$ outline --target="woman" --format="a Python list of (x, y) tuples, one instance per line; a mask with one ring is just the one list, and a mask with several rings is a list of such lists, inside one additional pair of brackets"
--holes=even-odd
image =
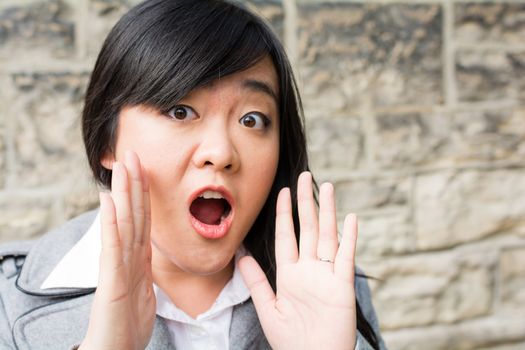
[[(365, 280), (354, 274), (354, 257), (357, 222), (354, 215), (347, 216), (340, 245), (337, 238), (333, 187), (329, 183), (320, 186), (318, 212), (308, 165), (299, 98), (291, 69), (280, 43), (263, 21), (239, 6), (220, 0), (149, 0), (135, 7), (116, 24), (102, 47), (88, 87), (83, 115), (83, 134), (90, 165), (97, 180), (112, 193), (101, 193), (99, 214), (88, 213), (38, 241), (1, 284), (3, 321), (0, 345), (7, 348), (55, 348), (75, 346), (85, 349), (235, 348), (316, 349), (383, 348)], [(24, 248), (15, 244), (3, 250), (25, 254)]]

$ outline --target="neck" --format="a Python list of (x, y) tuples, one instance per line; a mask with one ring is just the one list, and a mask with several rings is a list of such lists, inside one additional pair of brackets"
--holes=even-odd
[(175, 305), (191, 317), (195, 318), (199, 315), (210, 309), (224, 287), (233, 276), (234, 262), (233, 260), (223, 269), (219, 272), (207, 275), (200, 275), (185, 271), (181, 269), (163, 256), (153, 248), (152, 255), (152, 271), (154, 283), (166, 293)]

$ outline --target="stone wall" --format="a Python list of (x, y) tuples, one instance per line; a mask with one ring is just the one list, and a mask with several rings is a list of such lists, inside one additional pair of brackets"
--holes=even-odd
[[(249, 4), (268, 18), (284, 41), (297, 72), (304, 99), (312, 167), (319, 181), (329, 180), (336, 184), (340, 217), (351, 210), (361, 217), (358, 262), (373, 277), (370, 281), (385, 340), (391, 349), (525, 349), (525, 1), (496, 1), (408, 0), (390, 1), (254, 0)], [(0, 237), (2, 241), (35, 237), (73, 216), (97, 205), (96, 189), (90, 179), (80, 138), (79, 117), (84, 90), (100, 44), (111, 25), (137, 0), (1, 0), (0, 5)]]

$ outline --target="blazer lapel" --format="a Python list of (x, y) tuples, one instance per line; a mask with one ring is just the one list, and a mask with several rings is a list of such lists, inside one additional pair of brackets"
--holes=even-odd
[(230, 349), (236, 350), (257, 349), (271, 349), (265, 337), (259, 322), (254, 305), (251, 299), (234, 307), (233, 311), (229, 337)]

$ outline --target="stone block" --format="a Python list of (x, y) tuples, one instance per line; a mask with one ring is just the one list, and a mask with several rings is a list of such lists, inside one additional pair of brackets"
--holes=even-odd
[[(410, 253), (416, 250), (411, 221), (408, 211), (400, 211), (362, 215), (359, 215), (359, 231), (356, 254), (358, 261), (361, 257), (364, 259), (370, 259), (382, 256), (398, 255)], [(344, 220), (345, 213), (341, 213), (341, 221)]]
[(403, 168), (409, 165), (437, 164), (446, 160), (446, 155), (447, 151), (450, 147), (449, 140), (451, 125), (450, 117), (446, 114), (434, 113), (427, 114), (419, 112), (413, 112), (411, 113), (387, 113), (379, 114), (376, 118), (376, 137), (377, 141), (374, 147), (373, 153), (375, 162), (382, 167), (393, 168)]
[(306, 130), (309, 154), (313, 170), (329, 168), (356, 169), (363, 160), (364, 155), (363, 143), (364, 145), (360, 119), (354, 118), (327, 118), (311, 119), (306, 122)]
[(29, 239), (34, 238), (47, 231), (52, 223), (52, 198), (43, 199), (33, 198), (3, 198), (0, 201), (0, 242)]
[(410, 204), (410, 198), (412, 186), (412, 180), (408, 177), (388, 177), (383, 177), (359, 179), (344, 181), (339, 181), (334, 184), (337, 195), (336, 202), (338, 212), (345, 213), (354, 212), (359, 214), (360, 212), (378, 209), (406, 209)]
[(505, 109), (486, 111), (482, 112), (478, 111), (472, 111), (458, 112), (454, 114), (452, 122), (453, 126), (450, 155), (458, 163), (463, 163), (470, 160), (479, 161), (510, 160), (519, 161), (525, 159), (525, 108), (516, 108), (514, 109)]
[(515, 343), (499, 344), (497, 345), (480, 348), (477, 349), (480, 350), (521, 350), (525, 348), (525, 342), (518, 342), (520, 343)]
[(75, 31), (74, 12), (67, 2), (56, 0), (23, 2), (23, 4), (8, 1), (0, 4), (0, 59), (12, 59), (16, 57), (24, 58), (31, 57), (39, 57), (39, 59), (73, 56), (75, 49)]
[(498, 3), (493, 1), (485, 3), (476, 3), (472, 2), (460, 3), (455, 3), (455, 30), (454, 35), (456, 40), (463, 42), (473, 43), (482, 42), (506, 43), (510, 44), (515, 43), (520, 45), (525, 37), (525, 22), (523, 19), (525, 15), (525, 4), (505, 2)]
[(456, 55), (456, 76), (458, 95), (459, 100), (463, 102), (476, 102), (481, 101), (486, 102), (498, 100), (525, 101), (525, 82), (522, 78), (525, 74), (525, 52), (509, 52), (489, 50), (472, 50), (464, 49), (458, 51)]
[(525, 223), (525, 180), (525, 169), (516, 169), (446, 171), (419, 175), (416, 180), (414, 195), (414, 212), (415, 232), (418, 249), (441, 249), (468, 242), (479, 240), (498, 233), (521, 228)]
[(466, 254), (456, 254), (448, 252), (398, 258), (384, 258), (370, 262), (361, 263), (367, 274), (378, 279), (370, 279), (370, 284), (373, 292), (374, 302), (382, 327), (388, 330), (442, 323), (451, 323), (486, 315), (491, 312), (493, 293), (493, 277), (491, 273), (496, 260), (487, 258), (487, 252), (478, 252)]
[(8, 150), (7, 148), (9, 140), (8, 129), (8, 119), (7, 108), (11, 101), (10, 95), (11, 89), (12, 84), (10, 78), (6, 75), (0, 74), (0, 189), (5, 187), (6, 181), (7, 183), (8, 173), (7, 175), (8, 167), (7, 162), (8, 156), (7, 154)]
[(6, 176), (6, 142), (5, 137), (6, 139), (5, 124), (5, 115), (0, 110), (0, 188), (3, 188)]
[(317, 105), (324, 100), (330, 102), (335, 95), (334, 105), (323, 112), (332, 115), (350, 110), (359, 110), (365, 103), (370, 103), (374, 106), (387, 106), (409, 104), (434, 104), (442, 102), (442, 63), (441, 59), (442, 39), (442, 11), (440, 5), (430, 4), (331, 3), (320, 4), (306, 3), (298, 3), (299, 23), (299, 69), (307, 114), (312, 110), (318, 110)]
[(12, 80), (16, 93), (13, 101), (8, 107), (8, 115), (14, 125), (15, 179), (17, 187), (29, 187), (56, 184), (69, 179), (77, 179), (83, 177), (82, 170), (78, 167), (72, 167), (71, 164), (84, 159), (84, 150), (81, 136), (80, 123), (81, 106), (87, 79), (87, 74), (51, 73), (47, 74), (15, 74)]
[(454, 324), (442, 324), (429, 327), (421, 327), (409, 328), (392, 332), (383, 332), (383, 336), (390, 349), (421, 350), (419, 349), (432, 350), (479, 350), (483, 349), (488, 350), (515, 350), (522, 349), (521, 345), (525, 345), (524, 339), (523, 324), (525, 324), (525, 314), (522, 312), (513, 314), (497, 314), (490, 317), (484, 317)]
[(499, 268), (501, 275), (501, 293), (500, 291), (501, 299), (500, 303), (504, 307), (512, 310), (515, 309), (521, 309), (525, 310), (525, 246), (512, 249), (504, 250), (501, 254)]
[(519, 161), (525, 158), (525, 108), (517, 108), (496, 109), (481, 111), (477, 110), (467, 110), (448, 113), (426, 113), (420, 112), (379, 114), (376, 118), (376, 142), (372, 151), (375, 162), (382, 168), (404, 168), (408, 166), (426, 166), (449, 165), (507, 160)]

